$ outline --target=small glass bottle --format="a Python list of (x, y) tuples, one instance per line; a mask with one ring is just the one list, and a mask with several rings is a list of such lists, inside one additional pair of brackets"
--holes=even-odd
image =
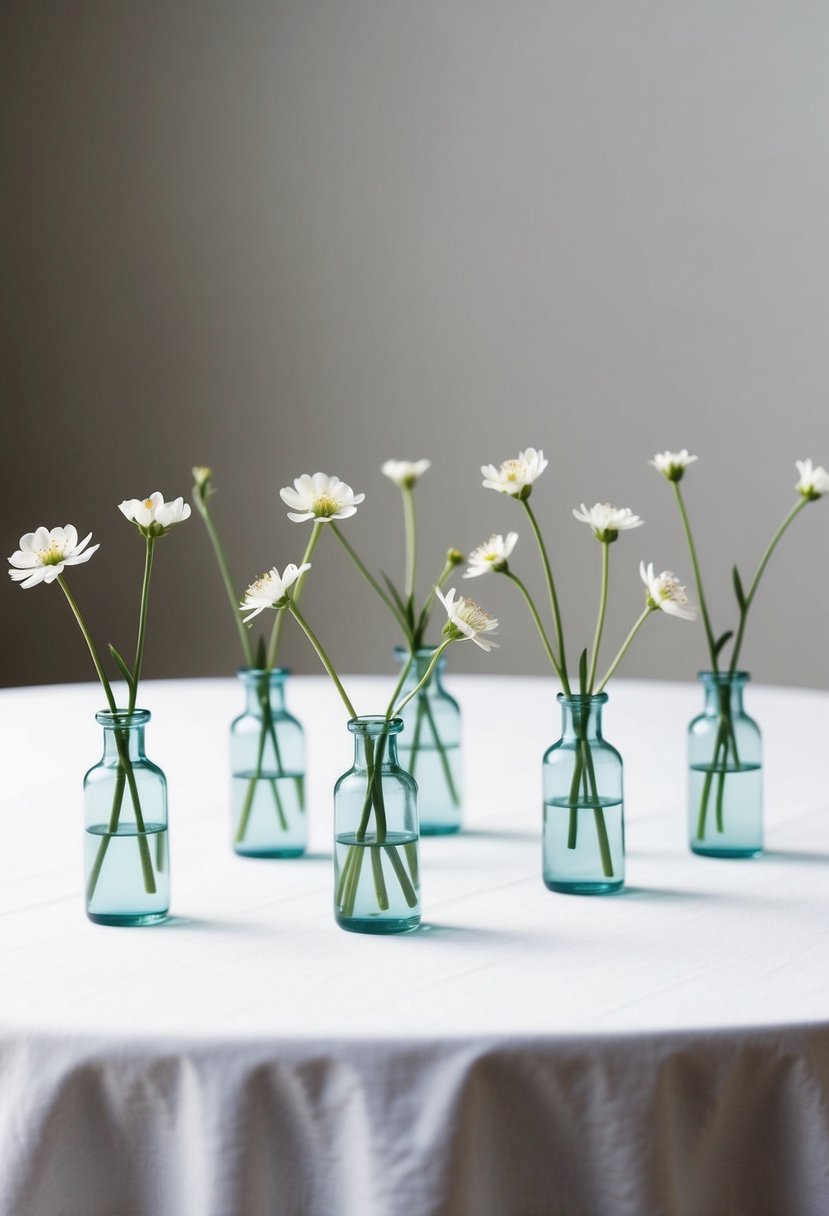
[(86, 911), (90, 920), (99, 924), (129, 926), (147, 925), (163, 921), (168, 914), (170, 886), (166, 779), (163, 772), (147, 758), (144, 748), (144, 729), (151, 716), (147, 710), (100, 711), (95, 719), (103, 728), (103, 756), (85, 775), (84, 782)]
[(623, 762), (618, 752), (602, 736), (602, 710), (608, 699), (606, 692), (595, 695), (557, 696), (562, 712), (562, 738), (546, 751), (543, 761), (544, 819), (543, 826), (543, 875), (545, 884), (553, 891), (575, 894), (603, 894), (619, 890), (623, 886), (625, 874), (623, 799)]
[[(446, 658), (442, 655), (427, 683), (401, 714), (404, 726), (399, 742), (399, 753), (402, 765), (417, 782), (421, 835), (451, 834), (458, 831), (461, 825), (462, 807), (461, 728), (459, 704), (443, 687), (442, 680)], [(407, 677), (401, 690), (401, 697), (409, 694), (426, 673), (434, 649), (423, 648), (416, 651)], [(395, 648), (395, 657), (403, 666), (408, 662), (410, 653), (407, 648), (399, 646)]]
[(763, 851), (763, 808), (762, 745), (760, 729), (743, 709), (743, 690), (750, 677), (745, 671), (719, 673), (701, 672), (698, 677), (704, 686), (705, 698), (703, 713), (692, 720), (688, 732), (689, 781), (688, 824), (690, 849), (704, 856), (735, 858), (756, 856)]
[(397, 736), (403, 728), (402, 719), (364, 716), (348, 721), (348, 728), (354, 737), (354, 766), (339, 778), (334, 789), (335, 851), (335, 918), (340, 926), (349, 931), (376, 934), (394, 934), (416, 929), (421, 919), (419, 884), (419, 832), (416, 782), (397, 763)]
[(231, 724), (231, 743), (233, 846), (239, 855), (267, 858), (289, 858), (302, 856), (307, 844), (307, 818), (305, 804), (305, 752), (302, 726), (285, 708), (285, 687), (290, 671), (285, 668), (264, 669), (242, 668), (236, 674), (245, 687), (246, 708)]

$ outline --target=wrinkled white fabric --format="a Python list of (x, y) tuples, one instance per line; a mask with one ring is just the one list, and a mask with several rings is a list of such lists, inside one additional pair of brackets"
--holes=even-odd
[[(548, 680), (460, 677), (450, 683), (464, 706), (467, 831), (422, 843), (424, 928), (403, 938), (368, 938), (341, 932), (332, 918), (331, 786), (352, 759), (341, 709), (325, 680), (293, 680), (288, 700), (308, 729), (311, 842), (308, 859), (280, 862), (242, 860), (230, 848), (227, 728), (243, 699), (234, 681), (176, 681), (145, 684), (148, 752), (169, 777), (173, 898), (169, 924), (124, 931), (90, 925), (82, 909), (80, 784), (101, 749), (94, 686), (9, 690), (0, 695), (0, 1209), (3, 1216), (644, 1216), (824, 1216), (829, 1209), (829, 821), (823, 759), (829, 728), (829, 695), (748, 687), (747, 706), (765, 729), (767, 854), (750, 862), (693, 858), (685, 845), (684, 730), (703, 699), (694, 685), (618, 682), (605, 713), (606, 734), (626, 758), (627, 889), (616, 897), (582, 899), (551, 894), (540, 879), (540, 757), (558, 733), (558, 709)], [(390, 683), (358, 678), (348, 683), (363, 713), (383, 705)]]

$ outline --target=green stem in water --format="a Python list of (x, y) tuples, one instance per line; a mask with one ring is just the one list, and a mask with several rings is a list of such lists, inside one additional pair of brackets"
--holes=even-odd
[(595, 680), (597, 664), (605, 618), (608, 593), (609, 553), (610, 544), (603, 540), (601, 544), (602, 552), (602, 570), (600, 604), (587, 687), (586, 691), (592, 695)]
[(643, 623), (652, 612), (656, 610), (647, 604), (642, 613), (633, 626), (614, 660), (603, 678), (596, 691), (596, 695), (601, 693), (614, 673)]
[(543, 645), (546, 655), (563, 686), (564, 682), (562, 673), (544, 629), (540, 616), (529, 592), (521, 579), (507, 568), (502, 572), (519, 588), (527, 604)]
[(363, 577), (389, 609), (402, 628), (407, 640), (411, 640), (412, 631), (410, 624), (401, 613), (390, 597), (385, 593), (380, 585), (359, 557), (353, 547), (333, 521), (329, 526)]
[(225, 548), (211, 516), (207, 501), (202, 498), (201, 494), (194, 493), (194, 500), (203, 519), (214, 550), (225, 590), (242, 647), (245, 665), (252, 668), (254, 662), (249, 633), (242, 620), (239, 608), (239, 598), (230, 573), (229, 564)]
[(753, 578), (743, 606), (741, 612), (740, 620), (729, 669), (729, 674), (733, 674), (736, 669), (744, 634), (748, 613), (762, 576), (771, 557), (778, 543), (787, 529), (802, 509), (806, 506), (810, 500), (803, 495), (787, 514), (782, 522), (772, 537), (764, 553)]
[(326, 652), (308, 624), (296, 606), (292, 599), (288, 598), (287, 607), (305, 633), (316, 652), (326, 671), (332, 680), (351, 718), (357, 718), (358, 714), (347, 695), (340, 680), (336, 673)]
[(541, 557), (547, 584), (555, 630), (558, 655), (558, 662), (556, 666), (559, 672), (563, 690), (566, 695), (570, 695), (570, 689), (568, 677), (561, 617), (552, 569), (546, 548), (534, 514), (527, 499), (521, 499), (522, 503), (531, 525)]
[[(267, 670), (271, 671), (276, 664), (279, 649), (284, 617), (284, 612), (278, 612), (272, 629), (267, 658)], [(316, 520), (312, 527), (311, 535), (300, 565), (304, 565), (310, 562), (316, 547), (324, 525)], [(308, 572), (304, 571), (294, 585), (292, 596), (293, 601), (298, 604), (301, 597), (303, 587)]]
[(714, 635), (707, 607), (700, 568), (695, 545), (679, 481), (674, 481), (673, 484), (693, 567), (697, 592), (705, 630), (710, 657), (711, 669), (715, 674), (718, 670), (718, 662)]

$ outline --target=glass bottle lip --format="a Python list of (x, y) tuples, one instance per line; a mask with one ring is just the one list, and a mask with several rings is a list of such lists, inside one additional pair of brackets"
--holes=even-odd
[[(408, 646), (399, 644), (394, 647), (393, 653), (396, 660), (403, 662), (408, 659), (411, 652)], [(419, 647), (415, 649), (414, 654), (415, 659), (425, 659), (431, 657), (438, 646), (429, 646)], [(442, 662), (445, 658), (445, 654), (440, 656)]]
[(609, 693), (603, 692), (592, 694), (566, 694), (561, 692), (557, 694), (557, 700), (560, 704), (575, 707), (597, 706), (605, 704), (609, 698)]
[(237, 669), (236, 674), (237, 678), (246, 683), (255, 683), (266, 677), (270, 680), (283, 680), (291, 674), (291, 668), (278, 666), (268, 669), (242, 666)]
[(130, 729), (145, 725), (151, 718), (151, 712), (145, 709), (137, 708), (130, 713), (127, 708), (118, 708), (114, 713), (110, 710), (103, 710), (96, 712), (96, 721), (106, 729)]
[(347, 728), (352, 734), (373, 737), (390, 734), (395, 735), (403, 730), (404, 726), (403, 718), (397, 717), (388, 719), (380, 715), (361, 715), (348, 721)]
[(697, 675), (697, 679), (704, 683), (723, 687), (733, 684), (743, 684), (751, 679), (750, 673), (744, 670), (737, 670), (732, 673), (726, 672), (698, 671)]

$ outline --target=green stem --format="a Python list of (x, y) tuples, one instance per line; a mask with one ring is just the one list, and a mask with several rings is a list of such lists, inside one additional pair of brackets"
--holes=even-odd
[(562, 673), (544, 629), (540, 616), (529, 592), (521, 579), (508, 569), (502, 572), (518, 587), (525, 599), (542, 642), (546, 655), (563, 686), (564, 682)]
[(771, 557), (778, 543), (787, 529), (799, 513), (810, 500), (803, 495), (787, 514), (782, 522), (772, 537), (764, 553), (753, 578), (741, 612), (740, 621), (728, 673), (733, 675), (736, 669), (740, 651), (742, 644), (747, 616), (762, 576)]
[(436, 597), (437, 588), (443, 588), (456, 564), (452, 562), (446, 562), (436, 582), (432, 587), (425, 600), (419, 616), (412, 640), (412, 650), (420, 649), (432, 606)]
[(404, 512), (406, 547), (405, 593), (407, 604), (412, 605), (414, 593), (416, 569), (416, 547), (417, 543), (414, 495), (411, 487), (403, 486), (402, 492)]
[(429, 664), (423, 676), (415, 686), (413, 690), (409, 693), (393, 712), (391, 716), (398, 717), (406, 706), (428, 682), (442, 654), (452, 642), (455, 639), (449, 638), (438, 646), (431, 657)]
[(601, 693), (614, 673), (641, 626), (654, 609), (649, 605), (646, 606), (642, 613), (633, 626), (618, 653), (596, 691), (596, 695)]
[(554, 623), (559, 661), (556, 665), (565, 695), (571, 695), (568, 677), (561, 617), (552, 569), (546, 548), (534, 514), (527, 499), (521, 499), (522, 503), (531, 525), (541, 557), (548, 589), (552, 614)]
[(711, 669), (716, 673), (718, 669), (718, 662), (714, 635), (708, 611), (697, 553), (679, 481), (674, 481), (673, 484), (693, 567), (697, 591), (710, 655)]
[[(284, 613), (278, 612), (272, 629), (267, 658), (267, 670), (271, 671), (276, 664), (284, 618)], [(309, 564), (317, 545), (323, 526), (319, 521), (315, 521), (312, 527), (311, 535), (300, 565)], [(306, 577), (308, 572), (304, 570), (293, 587), (292, 598), (295, 603), (299, 603)]]
[(601, 544), (602, 552), (602, 568), (600, 604), (587, 687), (586, 692), (592, 694), (594, 685), (599, 652), (605, 618), (608, 592), (609, 554), (610, 544), (604, 540)]
[(331, 529), (354, 563), (361, 574), (379, 597), (386, 605), (400, 625), (407, 639), (411, 641), (412, 635), (411, 625), (400, 612), (398, 608), (382, 588), (359, 557), (353, 547), (333, 521), (330, 525)]
[(146, 539), (145, 565), (140, 607), (138, 632), (132, 685), (130, 689), (129, 704), (129, 713), (134, 712), (143, 661), (150, 584), (152, 569), (155, 539), (149, 535)]
[(357, 718), (358, 714), (347, 695), (324, 649), (309, 625), (299, 611), (292, 599), (288, 598), (287, 607), (305, 633), (316, 652), (326, 671), (332, 680), (351, 718)]
[(460, 801), (453, 777), (447, 751), (439, 734), (429, 701), (428, 696), (425, 691), (418, 703), (418, 708), (422, 703), (427, 720), (436, 745), (450, 798), (454, 806), (459, 806)]
[(117, 713), (117, 708), (110, 684), (105, 673), (98, 653), (88, 628), (79, 608), (63, 576), (59, 575), (56, 580), (64, 593), (84, 637), (110, 709), (113, 714)]
[(207, 502), (203, 501), (200, 494), (194, 494), (196, 505), (203, 519), (214, 550), (223, 583), (231, 609), (241, 644), (246, 667), (253, 667), (253, 653), (249, 633), (242, 620), (239, 608), (239, 597), (230, 573), (227, 555), (223, 543), (212, 519)]

